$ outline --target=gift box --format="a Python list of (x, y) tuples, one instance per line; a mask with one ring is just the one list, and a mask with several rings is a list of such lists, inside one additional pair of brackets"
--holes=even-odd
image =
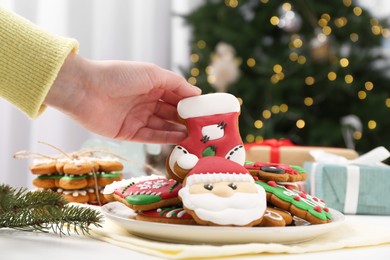
[(388, 195), (390, 188), (390, 166), (378, 162), (385, 160), (390, 154), (384, 147), (379, 147), (370, 152), (369, 156), (364, 155), (354, 160), (342, 160), (334, 159), (315, 162), (307, 162), (303, 164), (308, 176), (306, 183), (307, 192), (312, 195), (324, 200), (328, 207), (335, 209), (346, 214), (386, 215), (390, 215), (390, 199)]
[(297, 165), (302, 166), (304, 162), (313, 161), (313, 157), (308, 153), (312, 150), (319, 149), (327, 152), (333, 154), (338, 155), (344, 157), (348, 159), (353, 159), (358, 157), (358, 153), (352, 149), (340, 148), (327, 147), (305, 146), (298, 146), (293, 144), (290, 140), (286, 139), (279, 140), (273, 139), (268, 139), (261, 143), (245, 144), (246, 154), (246, 161), (256, 161), (276, 163), (281, 163), (291, 165)]

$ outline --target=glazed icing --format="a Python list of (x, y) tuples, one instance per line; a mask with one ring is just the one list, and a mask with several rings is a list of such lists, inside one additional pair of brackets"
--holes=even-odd
[(142, 215), (157, 218), (171, 218), (192, 219), (192, 216), (185, 211), (182, 207), (177, 206), (174, 206), (170, 207), (166, 207), (160, 208), (153, 210), (139, 212), (140, 215)]
[(118, 181), (114, 181), (113, 183), (106, 185), (103, 191), (103, 194), (110, 194), (114, 193), (116, 189), (123, 187), (125, 187), (131, 183), (135, 183), (140, 182), (146, 180), (151, 180), (156, 179), (163, 178), (162, 176), (154, 175), (149, 175), (151, 176), (146, 176), (134, 177), (129, 179), (125, 179)]
[(169, 199), (177, 197), (178, 191), (182, 188), (181, 184), (174, 180), (170, 179), (162, 178), (157, 178), (159, 179), (146, 180), (139, 182), (133, 184), (131, 183), (125, 187), (121, 187), (116, 189), (113, 193), (123, 198), (130, 204), (141, 205), (148, 204), (160, 201), (160, 200)]
[(278, 198), (282, 200), (290, 203), (296, 207), (307, 211), (314, 216), (322, 220), (332, 219), (331, 215), (328, 208), (326, 206), (324, 201), (310, 195), (304, 192), (291, 189), (287, 189), (286, 187), (279, 185), (272, 181), (266, 182), (268, 183), (258, 181), (255, 183), (261, 186), (267, 191), (271, 193), (278, 197)]

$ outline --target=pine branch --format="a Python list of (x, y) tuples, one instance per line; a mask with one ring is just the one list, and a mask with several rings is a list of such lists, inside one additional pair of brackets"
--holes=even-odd
[(67, 202), (61, 195), (49, 190), (39, 191), (28, 191), (24, 188), (15, 189), (7, 185), (0, 185), (0, 228), (10, 228), (27, 231), (35, 231), (48, 232), (51, 230), (58, 235), (68, 234), (72, 231), (78, 234), (81, 232), (83, 234), (89, 232), (89, 226), (94, 225), (100, 228), (100, 223), (102, 219), (100, 213), (90, 208), (67, 205)]

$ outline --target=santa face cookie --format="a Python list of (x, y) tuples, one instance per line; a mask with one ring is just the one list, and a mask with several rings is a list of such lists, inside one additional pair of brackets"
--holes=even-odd
[(182, 186), (180, 183), (172, 179), (167, 179), (162, 177), (157, 179), (147, 180), (142, 181), (135, 183), (129, 183), (127, 186), (118, 188), (113, 193), (114, 199), (123, 203), (129, 207), (135, 210), (150, 210), (155, 209), (159, 207), (163, 207), (172, 205), (176, 205), (180, 203), (178, 196), (178, 192)]
[(178, 113), (180, 118), (184, 121), (188, 131), (188, 137), (173, 149), (167, 160), (167, 170), (171, 177), (182, 182), (188, 172), (193, 168), (200, 158), (210, 156), (216, 156), (225, 158), (233, 161), (241, 165), (245, 163), (245, 152), (238, 128), (238, 119), (240, 112), (240, 105), (236, 97), (230, 94), (224, 93), (210, 94), (192, 97), (181, 100), (178, 105)]
[(183, 203), (183, 207), (188, 213), (192, 215), (196, 222), (201, 225), (240, 226), (251, 226), (258, 225), (261, 221), (266, 209), (266, 194), (264, 189), (255, 184), (254, 180), (250, 173), (242, 166), (230, 160), (220, 157), (206, 157), (200, 159), (198, 163), (190, 172), (187, 176), (183, 184), (183, 188), (179, 191), (179, 196)]

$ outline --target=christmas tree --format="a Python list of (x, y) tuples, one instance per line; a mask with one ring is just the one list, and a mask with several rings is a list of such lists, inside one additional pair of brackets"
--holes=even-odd
[(288, 2), (275, 0), (208, 0), (184, 18), (192, 30), (191, 49), (191, 65), (185, 72), (189, 82), (202, 88), (204, 93), (219, 91), (226, 91), (238, 97), (242, 103), (242, 110), (240, 118), (240, 130), (243, 140), (250, 143), (270, 138), (288, 138), (300, 145), (311, 145), (345, 147), (346, 143), (360, 152), (366, 152), (378, 146), (390, 147), (390, 136), (387, 132), (390, 127), (390, 80), (386, 73), (387, 67), (383, 65), (386, 58), (380, 50), (384, 39), (390, 36), (390, 32), (385, 22), (373, 17), (368, 11), (350, 0), (318, 1), (292, 0)]

